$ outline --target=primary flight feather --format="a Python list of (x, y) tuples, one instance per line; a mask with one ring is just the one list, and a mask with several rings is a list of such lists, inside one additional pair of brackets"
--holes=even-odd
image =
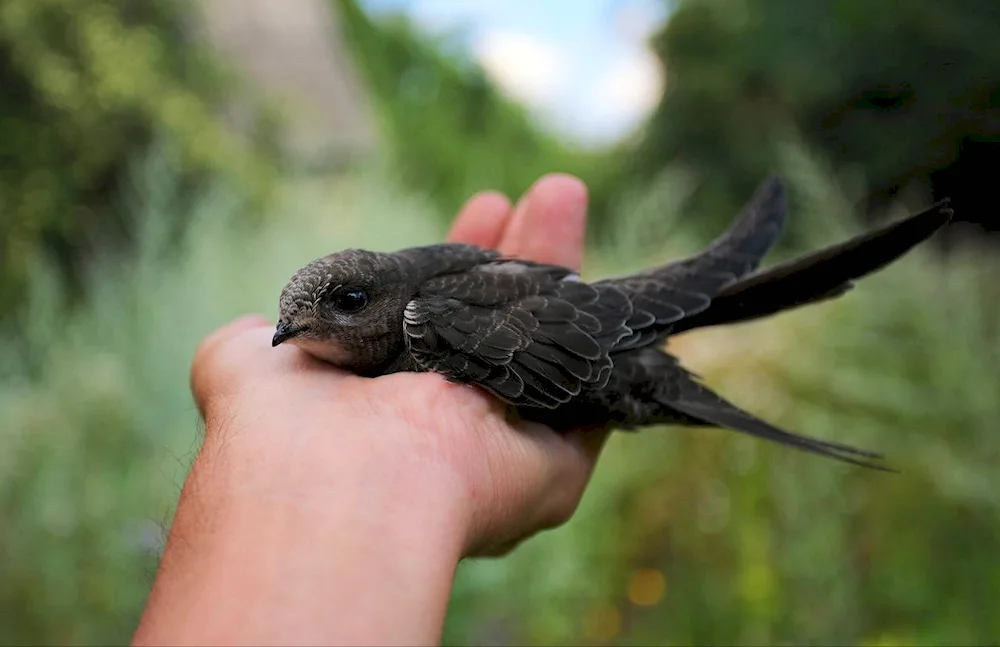
[(746, 321), (843, 295), (857, 279), (887, 265), (942, 227), (953, 216), (946, 200), (921, 213), (886, 225), (842, 243), (760, 271), (757, 266), (782, 234), (787, 215), (786, 193), (778, 177), (766, 180), (726, 231), (698, 255), (625, 276), (586, 283), (568, 268), (502, 257), (498, 252), (464, 244), (438, 244), (385, 253), (349, 249), (316, 260), (297, 271), (282, 291), (273, 345), (291, 341), (315, 356), (361, 375), (373, 376), (402, 371), (437, 372), (454, 381), (478, 385), (516, 408), (519, 416), (560, 430), (595, 426), (627, 429), (662, 424), (725, 427), (854, 464), (881, 469), (879, 454), (784, 431), (734, 405), (712, 391), (661, 347), (668, 336), (696, 328)]

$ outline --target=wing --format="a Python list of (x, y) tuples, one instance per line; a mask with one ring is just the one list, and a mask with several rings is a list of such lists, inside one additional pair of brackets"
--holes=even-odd
[(873, 461), (884, 457), (880, 454), (842, 444), (809, 437), (785, 431), (757, 417), (729, 402), (696, 380), (689, 374), (678, 373), (673, 376), (671, 395), (668, 401), (669, 406), (687, 415), (709, 424), (734, 430), (824, 456), (857, 465), (883, 471), (896, 471)]
[[(652, 397), (642, 405), (633, 405), (637, 418), (630, 420), (634, 427), (678, 420), (686, 424), (697, 424), (726, 428), (838, 460), (883, 471), (895, 471), (879, 462), (884, 457), (877, 453), (786, 431), (757, 417), (725, 399), (700, 382), (696, 376), (682, 367), (676, 357), (655, 348), (648, 348), (629, 355), (616, 363), (614, 379), (619, 380), (618, 390), (630, 393), (648, 394)], [(649, 407), (649, 401), (659, 406)]]
[(625, 322), (631, 315), (631, 304), (622, 292), (612, 286), (596, 287), (582, 282), (564, 268), (513, 261), (486, 264), (468, 272), (438, 277), (425, 283), (418, 294), (406, 307), (403, 326), (411, 356), (423, 369), (443, 374), (453, 381), (477, 384), (513, 405), (554, 408), (578, 395), (586, 385), (602, 385), (611, 373), (612, 363), (607, 351), (630, 332)]
[(888, 265), (931, 236), (952, 219), (953, 211), (945, 200), (917, 214), (889, 223), (840, 243), (748, 275), (721, 291), (715, 296), (711, 308), (675, 326), (673, 332), (714, 325), (732, 323), (754, 319), (792, 308), (841, 296), (853, 287), (855, 281)]
[(628, 276), (603, 280), (597, 284), (612, 284), (624, 291), (633, 304), (636, 318), (630, 324), (634, 333), (616, 350), (624, 350), (650, 344), (669, 332), (674, 323), (705, 310), (719, 291), (756, 269), (763, 258), (780, 236), (788, 215), (784, 188), (778, 177), (770, 177), (761, 186), (728, 229), (703, 251), (695, 256)]

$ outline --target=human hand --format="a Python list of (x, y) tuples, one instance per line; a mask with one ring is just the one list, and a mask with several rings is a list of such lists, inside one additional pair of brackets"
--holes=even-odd
[[(324, 480), (333, 456), (350, 452), (373, 471), (406, 479), (439, 480), (451, 499), (441, 504), (455, 507), (454, 523), (463, 556), (504, 554), (530, 535), (568, 521), (580, 500), (607, 434), (593, 430), (559, 434), (534, 423), (508, 423), (501, 403), (479, 388), (449, 383), (436, 374), (399, 373), (374, 379), (357, 377), (315, 359), (290, 344), (271, 349), (272, 323), (260, 318), (243, 318), (213, 333), (199, 348), (192, 367), (192, 390), (206, 421), (206, 443), (239, 428), (242, 439), (254, 435), (268, 460), (254, 460), (256, 480), (269, 473), (278, 481), (264, 481), (271, 492), (302, 500), (336, 496), (335, 484)], [(468, 200), (451, 230), (449, 240), (499, 249), (504, 254), (581, 269), (588, 194), (581, 181), (561, 174), (541, 178), (513, 209), (505, 197), (488, 191)]]
[[(372, 379), (348, 374), (288, 344), (271, 348), (272, 325), (260, 317), (244, 317), (212, 333), (197, 350), (191, 373), (192, 390), (205, 423), (205, 439), (182, 491), (157, 576), (132, 644), (436, 644), (440, 639), (456, 566), (463, 556), (502, 554), (533, 533), (564, 523), (576, 509), (606, 434), (596, 431), (560, 434), (535, 424), (510, 425), (498, 400), (474, 387), (449, 383), (436, 374), (399, 373)], [(580, 181), (562, 175), (542, 178), (513, 211), (505, 198), (492, 193), (479, 194), (464, 206), (449, 239), (498, 248), (505, 254), (580, 268), (587, 195)]]

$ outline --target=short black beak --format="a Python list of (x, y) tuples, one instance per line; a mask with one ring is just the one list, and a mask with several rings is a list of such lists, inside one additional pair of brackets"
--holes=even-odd
[(272, 348), (286, 341), (299, 335), (307, 329), (304, 327), (299, 327), (284, 321), (277, 323), (276, 331), (272, 339)]

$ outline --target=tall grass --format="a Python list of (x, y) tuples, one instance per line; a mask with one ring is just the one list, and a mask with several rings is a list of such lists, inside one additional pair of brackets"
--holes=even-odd
[[(445, 639), (452, 643), (772, 643), (928, 644), (986, 642), (1000, 633), (994, 602), (1000, 592), (998, 440), (1000, 338), (993, 309), (983, 296), (987, 262), (968, 259), (943, 269), (922, 250), (860, 286), (847, 298), (761, 323), (692, 333), (670, 347), (732, 399), (794, 430), (886, 451), (902, 475), (873, 474), (718, 430), (657, 430), (613, 436), (577, 517), (561, 530), (541, 534), (504, 559), (468, 562), (460, 569)], [(36, 270), (31, 305), (20, 321), (20, 335), (0, 342), (0, 644), (127, 642), (148, 592), (166, 524), (199, 439), (198, 419), (187, 389), (187, 369), (196, 343), (215, 327), (246, 311), (273, 316), (277, 294), (287, 277), (306, 260), (349, 245), (385, 250), (437, 240), (442, 233), (426, 201), (402, 194), (380, 169), (366, 169), (329, 182), (289, 182), (276, 212), (255, 229), (237, 228), (240, 207), (221, 189), (205, 196), (182, 245), (167, 254), (161, 232), (170, 205), (171, 172), (160, 158), (141, 166), (131, 199), (143, 242), (135, 259), (109, 259), (94, 270), (85, 306), (67, 313), (43, 267)], [(837, 215), (839, 191), (810, 159), (790, 149), (789, 166), (798, 214)], [(616, 245), (589, 254), (590, 275), (635, 268), (639, 232), (624, 227)], [(678, 173), (634, 207), (668, 223), (683, 214), (684, 175)], [(695, 244), (678, 235), (669, 252), (692, 252)], [(648, 263), (668, 257), (668, 253), (643, 247)]]

